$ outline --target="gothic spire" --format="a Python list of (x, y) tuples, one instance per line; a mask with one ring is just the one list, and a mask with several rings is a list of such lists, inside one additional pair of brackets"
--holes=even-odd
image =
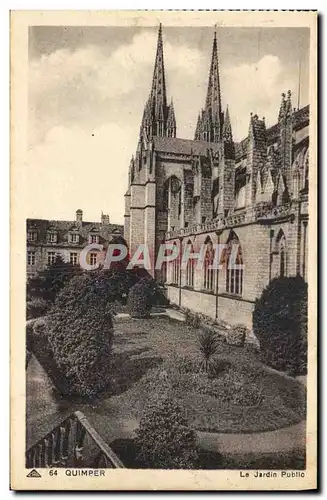
[(174, 109), (173, 100), (172, 98), (171, 101), (168, 111), (167, 122), (167, 136), (170, 137), (176, 137), (176, 121)]
[(278, 120), (279, 121), (285, 116), (286, 102), (285, 97), (286, 97), (285, 93), (282, 93), (282, 97), (279, 111)]
[(224, 120), (222, 136), (225, 142), (229, 142), (229, 143), (233, 142), (232, 130), (231, 125), (228, 106), (227, 106), (225, 115)]
[(220, 119), (221, 111), (221, 101), (220, 86), (219, 69), (218, 54), (217, 41), (216, 30), (214, 36), (210, 69), (209, 76), (207, 92), (205, 107), (207, 111), (211, 110), (212, 117), (213, 119), (217, 118)]
[[(201, 123), (198, 122), (196, 129), (195, 140), (202, 140), (210, 142), (219, 142), (221, 138), (223, 118), (221, 106), (221, 92), (220, 87), (219, 66), (218, 55), (217, 36), (215, 31), (214, 36), (211, 60), (205, 106), (201, 118)], [(198, 133), (201, 128), (200, 138)]]
[(159, 26), (157, 45), (156, 55), (153, 75), (152, 86), (150, 95), (156, 117), (160, 114), (164, 115), (167, 107), (166, 86), (165, 81), (164, 60), (163, 51), (162, 28), (161, 22)]
[(195, 134), (195, 140), (200, 140), (201, 138), (201, 117), (200, 112), (198, 115), (196, 127)]
[(289, 116), (292, 114), (292, 95), (291, 90), (288, 90), (287, 94), (287, 98), (285, 107), (286, 115)]
[[(162, 137), (168, 135), (168, 117), (171, 106), (167, 106), (167, 101), (166, 86), (164, 64), (162, 26), (160, 22), (158, 33), (157, 46), (152, 82), (148, 101), (145, 107), (141, 128), (141, 134), (144, 132), (148, 139), (153, 136), (158, 136)], [(173, 108), (172, 106), (170, 120), (175, 120), (175, 135), (176, 133), (176, 122)]]

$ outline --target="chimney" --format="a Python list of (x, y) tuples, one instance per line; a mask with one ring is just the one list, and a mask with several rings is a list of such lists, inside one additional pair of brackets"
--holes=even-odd
[(109, 225), (110, 223), (110, 219), (108, 214), (103, 214), (105, 213), (101, 212), (101, 224), (104, 225)]
[(83, 220), (83, 211), (81, 209), (77, 209), (79, 210), (76, 210), (76, 222), (82, 222)]

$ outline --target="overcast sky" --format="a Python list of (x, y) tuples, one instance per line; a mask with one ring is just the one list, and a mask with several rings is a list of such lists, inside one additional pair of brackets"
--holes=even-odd
[[(84, 220), (100, 220), (101, 210), (109, 214), (112, 222), (123, 223), (124, 207), (124, 195), (127, 185), (127, 174), (130, 157), (135, 152), (143, 109), (151, 84), (157, 37), (157, 28), (77, 27), (31, 27), (29, 31), (29, 150), (28, 154), (29, 182), (29, 217), (72, 220), (77, 208), (84, 209)], [(262, 28), (219, 28), (218, 37), (223, 108), (229, 105), (234, 138), (237, 142), (247, 135), (250, 111), (264, 117), (268, 127), (276, 122), (282, 92), (291, 89), (293, 93), (293, 106), (297, 108), (299, 73), (299, 61), (302, 60), (300, 106), (308, 103), (309, 29)], [(177, 123), (177, 137), (193, 139), (198, 111), (204, 104), (212, 48), (213, 28), (175, 28), (163, 26), (165, 68), (168, 98), (173, 97)]]

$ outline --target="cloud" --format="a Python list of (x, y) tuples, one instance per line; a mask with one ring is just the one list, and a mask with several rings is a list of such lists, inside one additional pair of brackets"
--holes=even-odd
[[(145, 32), (134, 36), (130, 43), (124, 45), (113, 51), (109, 57), (102, 51), (100, 46), (90, 46), (73, 51), (66, 49), (60, 49), (50, 54), (31, 61), (29, 76), (29, 100), (35, 140), (39, 140), (48, 129), (55, 125), (84, 121), (100, 123), (111, 122), (119, 122), (121, 115), (125, 116), (129, 108), (136, 108), (138, 124), (141, 119), (142, 109), (150, 88), (157, 37), (154, 33)], [(188, 92), (190, 100), (195, 75), (201, 74), (202, 54), (198, 49), (165, 42), (165, 65), (169, 83), (176, 92), (176, 107), (181, 110), (180, 98), (186, 90), (183, 108), (187, 108)], [(118, 112), (118, 102), (121, 108)]]
[[(77, 207), (89, 209), (89, 218), (99, 219), (100, 210), (109, 211), (112, 221), (122, 222), (124, 210), (124, 193), (126, 189), (129, 160), (137, 145), (137, 137), (144, 105), (151, 83), (157, 36), (150, 31), (134, 36), (131, 42), (113, 51), (109, 57), (102, 52), (101, 47), (90, 46), (74, 51), (62, 49), (31, 62), (29, 75), (30, 145), (28, 158), (29, 174), (28, 197), (31, 217), (36, 216), (60, 218), (72, 217)], [(193, 128), (196, 117), (194, 106), (193, 84), (198, 80), (194, 75), (202, 75), (203, 58), (200, 50), (165, 42), (164, 52), (166, 72), (168, 76), (168, 91), (176, 90), (174, 102), (176, 113), (187, 126), (179, 128), (182, 136), (188, 128)]]
[(289, 78), (285, 78), (286, 71), (278, 57), (268, 53), (257, 62), (252, 64), (244, 64), (233, 67), (227, 68), (222, 72), (222, 83), (224, 91), (225, 100), (229, 105), (234, 137), (235, 140), (239, 141), (247, 136), (249, 123), (250, 113), (257, 113), (260, 117), (265, 116), (267, 126), (271, 126), (276, 123), (281, 99), (281, 93), (290, 90), (295, 91), (295, 86), (294, 81)]

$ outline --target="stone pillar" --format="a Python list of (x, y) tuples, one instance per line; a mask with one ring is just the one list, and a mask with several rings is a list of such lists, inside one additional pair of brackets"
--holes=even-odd
[(147, 246), (149, 252), (151, 264), (151, 270), (148, 271), (154, 276), (154, 269), (156, 257), (156, 184), (152, 181), (148, 181), (145, 187), (145, 198), (144, 221), (144, 242)]
[(139, 245), (145, 242), (144, 212), (145, 194), (145, 190), (144, 185), (131, 185), (131, 195), (130, 218), (130, 253), (133, 254), (138, 246)]

